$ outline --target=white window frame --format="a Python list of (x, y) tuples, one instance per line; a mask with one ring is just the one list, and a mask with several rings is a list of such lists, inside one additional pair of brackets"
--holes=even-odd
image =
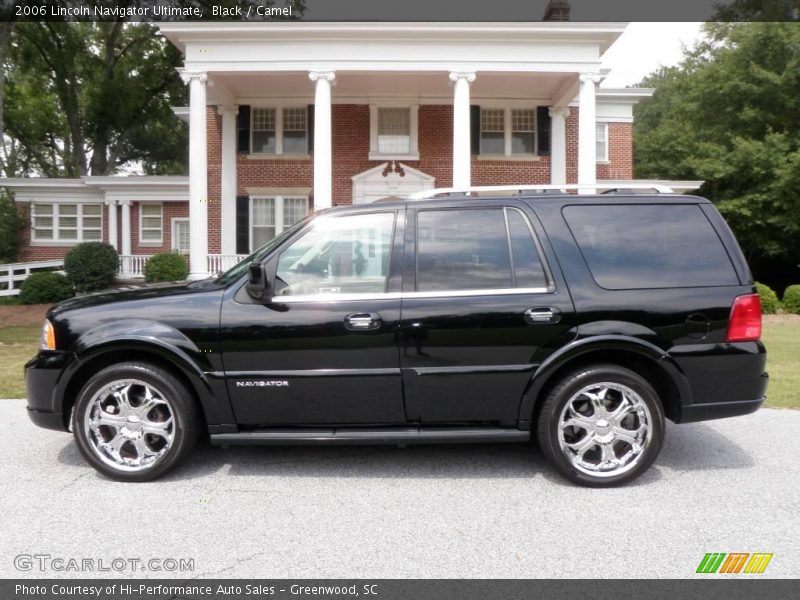
[[(164, 214), (163, 203), (159, 202), (139, 202), (138, 219), (138, 238), (139, 246), (144, 247), (159, 247), (163, 245), (164, 231)], [(143, 208), (146, 206), (158, 206), (159, 208), (160, 225), (158, 229), (160, 234), (158, 239), (149, 239), (145, 240), (143, 237), (143, 233), (145, 229), (154, 231), (156, 228), (143, 226)]]
[[(411, 103), (383, 102), (384, 103), (370, 104), (370, 147), (368, 157), (369, 160), (404, 160), (415, 161), (420, 159), (418, 144), (418, 121), (419, 105), (415, 103)], [(383, 108), (404, 108), (409, 110), (409, 122), (410, 136), (409, 145), (410, 151), (407, 153), (380, 153), (378, 150), (378, 132), (379, 110)]]
[(304, 216), (307, 216), (309, 211), (308, 206), (308, 196), (301, 194), (259, 194), (257, 195), (251, 195), (248, 208), (249, 213), (248, 218), (248, 246), (251, 252), (255, 251), (253, 244), (253, 227), (254, 229), (253, 209), (254, 201), (261, 199), (270, 199), (274, 200), (275, 212), (275, 237), (281, 234), (287, 227), (284, 223), (284, 200), (288, 198), (291, 199), (303, 199), (305, 203), (305, 212)]
[[(85, 241), (105, 241), (105, 211), (103, 202), (45, 201), (32, 201), (30, 215), (31, 244), (42, 246), (50, 245), (55, 246), (69, 246), (76, 245)], [(52, 217), (52, 228), (53, 238), (38, 238), (36, 234), (35, 219), (37, 205), (46, 205), (52, 207), (52, 215), (39, 215), (45, 217)], [(66, 217), (76, 217), (76, 239), (60, 239), (59, 234), (61, 216), (60, 211), (63, 205), (76, 206), (76, 215), (62, 215)], [(85, 215), (89, 218), (100, 218), (99, 238), (88, 240), (84, 239), (84, 230), (89, 229), (97, 232), (98, 228), (84, 228), (84, 206), (96, 206), (100, 207), (99, 215)], [(37, 229), (46, 229), (40, 227)]]
[[(609, 161), (609, 126), (608, 122), (600, 121), (596, 121), (596, 148), (598, 143), (603, 142), (604, 147), (604, 151), (602, 155), (598, 152), (595, 161), (604, 163)], [(601, 141), (597, 135), (598, 130), (602, 125), (604, 132), (604, 139)]]
[[(538, 121), (537, 106), (504, 105), (504, 106), (488, 103), (479, 105), (481, 111), (486, 110), (494, 110), (503, 111), (504, 132), (504, 151), (502, 155), (494, 154), (484, 154), (481, 152), (478, 156), (490, 157), (495, 156), (530, 158), (535, 158), (539, 156), (538, 139)], [(534, 126), (533, 130), (534, 140), (534, 153), (513, 153), (512, 111), (519, 110), (532, 111), (534, 118)], [(481, 129), (479, 132), (479, 146), (481, 141), (482, 128), (482, 115), (479, 126)]]
[[(253, 116), (251, 112), (250, 132), (249, 130), (251, 155), (256, 156), (270, 157), (277, 156), (309, 156), (309, 129), (308, 108), (307, 104), (303, 105), (298, 103), (276, 103), (278, 104), (260, 105), (251, 105), (251, 111), (262, 109), (271, 109), (275, 110), (275, 153), (254, 152), (253, 135), (254, 131), (253, 124)], [(284, 130), (283, 132), (284, 112), (285, 109), (302, 109), (306, 111), (306, 126), (305, 130), (306, 148), (305, 153), (300, 153), (284, 154), (283, 149)]]
[[(190, 221), (188, 217), (173, 217), (171, 220), (171, 250), (183, 254), (178, 247), (177, 243), (178, 239), (177, 232), (177, 227), (179, 223), (189, 223)], [(185, 253), (188, 255), (189, 250), (187, 249)]]

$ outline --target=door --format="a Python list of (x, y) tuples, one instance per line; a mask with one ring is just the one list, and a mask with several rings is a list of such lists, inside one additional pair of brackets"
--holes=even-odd
[(223, 303), (221, 320), (223, 355), (228, 389), (237, 420), (240, 424), (273, 426), (329, 424), (397, 424), (405, 421), (396, 335), (400, 313), (400, 268), (396, 257), (402, 252), (403, 218), (396, 210), (368, 210), (319, 217), (270, 258), (267, 267), (274, 285), (275, 298), (268, 306), (250, 300), (243, 288)]
[(190, 236), (189, 219), (185, 218), (174, 218), (172, 221), (172, 250), (188, 256), (190, 243)]
[(439, 423), (491, 422), (511, 427), (518, 422), (520, 402), (527, 385), (541, 359), (565, 341), (565, 333), (575, 325), (573, 305), (553, 261), (547, 261), (528, 206), (510, 199), (507, 206), (493, 205), (428, 203), (409, 211), (405, 245), (416, 250), (405, 262), (401, 331), (401, 362), (408, 420)]

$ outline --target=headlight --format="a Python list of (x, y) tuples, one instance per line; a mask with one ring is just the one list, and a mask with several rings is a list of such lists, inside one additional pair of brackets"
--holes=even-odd
[(45, 350), (55, 350), (56, 348), (54, 329), (52, 324), (49, 320), (45, 319), (42, 329), (40, 344), (40, 349)]

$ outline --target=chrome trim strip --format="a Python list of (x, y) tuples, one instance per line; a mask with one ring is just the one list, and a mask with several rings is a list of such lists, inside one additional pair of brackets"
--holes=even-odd
[(300, 295), (292, 296), (277, 296), (272, 300), (277, 304), (312, 303), (327, 303), (353, 301), (396, 300), (423, 298), (441, 298), (487, 296), (523, 295), (551, 293), (555, 288), (542, 287), (540, 288), (510, 288), (486, 290), (431, 291), (427, 292), (402, 292), (380, 293)]
[(497, 365), (475, 366), (437, 367), (413, 367), (404, 369), (413, 371), (417, 376), (448, 374), (494, 373), (520, 372), (533, 371), (540, 365), (532, 364), (522, 364), (520, 365)]
[(227, 373), (218, 371), (205, 373), (206, 375), (217, 378), (227, 377), (236, 379), (249, 378), (290, 377), (297, 377), (301, 378), (318, 377), (359, 376), (400, 375), (401, 372), (399, 368), (375, 368), (373, 369), (319, 369), (297, 370), (253, 371), (232, 371)]

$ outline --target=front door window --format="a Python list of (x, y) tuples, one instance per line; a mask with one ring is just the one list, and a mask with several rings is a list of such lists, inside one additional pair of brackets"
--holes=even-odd
[(289, 246), (281, 255), (278, 262), (276, 292), (280, 295), (379, 293), (385, 292), (395, 215), (393, 211), (319, 219), (308, 232)]

